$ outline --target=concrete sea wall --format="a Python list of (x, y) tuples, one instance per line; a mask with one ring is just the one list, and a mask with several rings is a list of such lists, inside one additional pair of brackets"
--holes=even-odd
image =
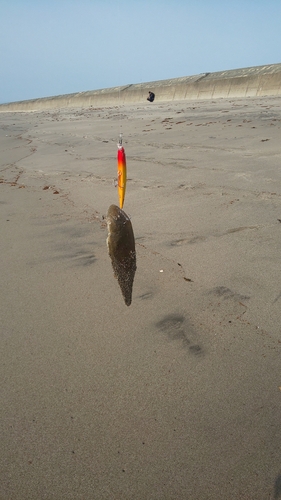
[(92, 91), (88, 91), (70, 94), (9, 103), (0, 105), (0, 112), (9, 111), (28, 111), (72, 107), (102, 107), (145, 102), (148, 95), (149, 90), (154, 92), (156, 96), (155, 101), (160, 102), (182, 100), (208, 99), (232, 97), (274, 96), (281, 95), (281, 64), (268, 65), (210, 73), (205, 73), (197, 75), (158, 81), (123, 86)]

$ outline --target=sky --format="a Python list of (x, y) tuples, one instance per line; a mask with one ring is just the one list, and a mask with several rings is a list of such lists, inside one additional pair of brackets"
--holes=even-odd
[(17, 101), (153, 81), (267, 64), (281, 63), (281, 0), (0, 0), (0, 103)]

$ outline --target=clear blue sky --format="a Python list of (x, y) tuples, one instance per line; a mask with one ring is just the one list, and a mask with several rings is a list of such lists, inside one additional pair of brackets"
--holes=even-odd
[(281, 62), (281, 0), (0, 0), (0, 103), (76, 92), (197, 74)]

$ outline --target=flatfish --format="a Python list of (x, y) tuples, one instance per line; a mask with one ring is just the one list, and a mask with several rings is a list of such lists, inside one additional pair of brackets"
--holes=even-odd
[(135, 240), (131, 220), (125, 212), (116, 205), (111, 205), (108, 210), (106, 219), (108, 232), (107, 243), (109, 255), (111, 259), (114, 275), (117, 279), (126, 305), (129, 306), (132, 300), (132, 292), (135, 273), (137, 268), (136, 265), (136, 261)]

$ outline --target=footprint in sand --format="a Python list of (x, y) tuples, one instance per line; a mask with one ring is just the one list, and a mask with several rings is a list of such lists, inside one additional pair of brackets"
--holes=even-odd
[(157, 329), (164, 333), (167, 339), (171, 341), (177, 341), (183, 348), (187, 348), (191, 354), (198, 355), (203, 353), (203, 349), (197, 342), (193, 342), (191, 338), (197, 337), (193, 327), (185, 317), (180, 314), (172, 313), (165, 316), (158, 322), (156, 324)]

